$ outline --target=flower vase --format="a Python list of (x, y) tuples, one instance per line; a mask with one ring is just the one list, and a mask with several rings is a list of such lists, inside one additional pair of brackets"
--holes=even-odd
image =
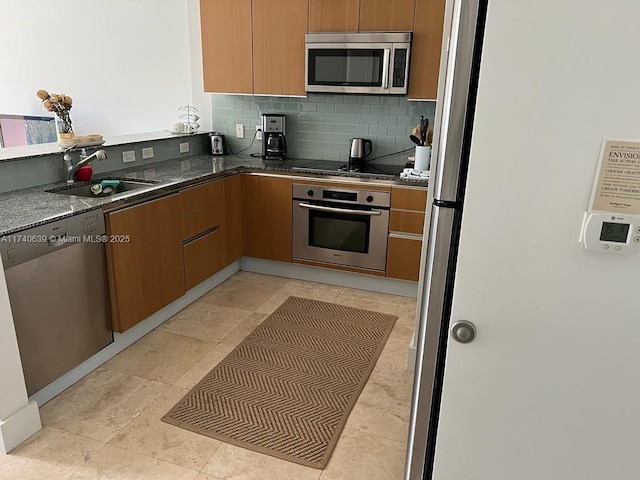
[(73, 128), (72, 122), (70, 116), (68, 112), (62, 112), (56, 115), (55, 119), (55, 123), (58, 143), (61, 148), (67, 148), (72, 146), (76, 143)]

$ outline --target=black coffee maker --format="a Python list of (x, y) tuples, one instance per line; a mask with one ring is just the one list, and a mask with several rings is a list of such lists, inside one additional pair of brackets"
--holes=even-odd
[(262, 158), (268, 160), (281, 160), (286, 157), (287, 149), (285, 134), (285, 115), (281, 114), (262, 114), (262, 130), (263, 134), (262, 147)]

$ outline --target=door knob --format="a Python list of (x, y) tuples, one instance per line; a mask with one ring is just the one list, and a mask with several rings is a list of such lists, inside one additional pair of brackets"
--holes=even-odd
[(477, 334), (477, 330), (475, 326), (471, 321), (461, 320), (456, 322), (452, 325), (450, 329), (450, 333), (453, 339), (460, 343), (464, 344), (472, 342), (476, 338)]

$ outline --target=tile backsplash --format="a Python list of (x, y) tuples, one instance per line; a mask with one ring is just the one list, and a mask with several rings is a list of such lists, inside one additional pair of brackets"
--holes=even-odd
[[(307, 98), (231, 95), (214, 94), (212, 98), (212, 116), (214, 130), (225, 134), (233, 152), (248, 148), (254, 135), (256, 126), (261, 124), (261, 113), (285, 113), (286, 133), (289, 157), (343, 161), (348, 160), (350, 139), (354, 137), (362, 137), (372, 139), (373, 149), (370, 159), (408, 149), (414, 146), (409, 137), (411, 129), (418, 124), (419, 115), (424, 115), (432, 123), (435, 112), (435, 102), (410, 102), (404, 97), (395, 96), (310, 94)], [(379, 159), (372, 162), (404, 164), (410, 152)], [(235, 124), (244, 124), (245, 139), (235, 139)], [(261, 153), (261, 141), (255, 140), (252, 147), (243, 153)]]

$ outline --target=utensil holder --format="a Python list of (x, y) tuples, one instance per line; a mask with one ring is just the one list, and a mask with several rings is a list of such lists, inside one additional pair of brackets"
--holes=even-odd
[(431, 150), (431, 146), (415, 146), (415, 151), (414, 170), (425, 171), (429, 170), (430, 164)]

